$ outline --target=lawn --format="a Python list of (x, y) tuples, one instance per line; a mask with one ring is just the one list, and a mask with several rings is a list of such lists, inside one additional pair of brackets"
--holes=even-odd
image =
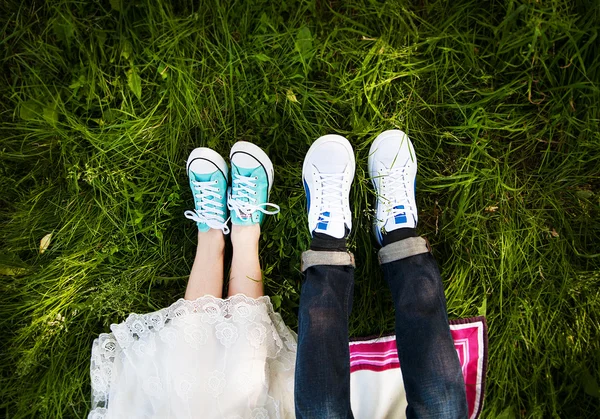
[(352, 192), (354, 226), (349, 243), (357, 258), (355, 302), (350, 324), (353, 337), (393, 330), (391, 298), (379, 270), (371, 227), (374, 194), (366, 173), (369, 145), (381, 130), (402, 128), (412, 138), (419, 161), (418, 190), (419, 232), (428, 237), (442, 270), (450, 318), (486, 315), (489, 328), (489, 365), (484, 418), (597, 418), (600, 401), (600, 56), (600, 3), (594, 0), (316, 1), (178, 1), (138, 0), (51, 1), (5, 0), (0, 5), (0, 334), (0, 412), (7, 418), (85, 417), (90, 404), (89, 358), (92, 339), (132, 312), (148, 312), (165, 306), (182, 296), (195, 251), (195, 227), (182, 213), (193, 206), (185, 175), (185, 158), (194, 147), (209, 146), (225, 155), (236, 140), (252, 141), (264, 148), (275, 164), (275, 185), (271, 199), (282, 211), (263, 225), (261, 254), (267, 291), (289, 327), (296, 328), (300, 286), (299, 257), (309, 244), (301, 175), (302, 160), (312, 141), (325, 133), (342, 133), (353, 143), (357, 158), (357, 173)]

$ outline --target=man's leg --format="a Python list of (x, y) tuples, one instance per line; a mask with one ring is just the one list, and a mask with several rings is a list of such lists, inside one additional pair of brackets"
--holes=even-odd
[(468, 418), (466, 399), (465, 385), (459, 360), (449, 328), (444, 293), (441, 279), (435, 259), (428, 250), (425, 239), (419, 237), (411, 237), (390, 244), (382, 248), (379, 255), (385, 279), (389, 284), (395, 305), (396, 325), (396, 343), (408, 402), (407, 418)]
[(352, 229), (349, 194), (355, 170), (355, 160), (351, 145), (345, 138), (335, 135), (326, 135), (315, 141), (305, 157), (303, 168), (303, 181), (307, 197), (308, 223), (312, 238), (311, 249), (303, 254), (302, 265), (304, 280), (302, 285), (299, 314), (298, 348), (295, 381), (295, 394), (296, 414), (297, 418), (326, 419), (342, 419), (353, 418), (350, 403), (350, 367), (348, 337), (348, 320), (352, 305), (354, 278), (354, 262), (352, 254), (346, 251), (346, 238)]
[(299, 313), (298, 344), (295, 378), (295, 395), (296, 417), (301, 418), (337, 418), (344, 419), (353, 417), (350, 406), (350, 367), (348, 338), (348, 320), (352, 305), (354, 278), (353, 257), (350, 253), (318, 251), (306, 251), (303, 256), (304, 280), (302, 286)]
[(446, 311), (446, 303), (439, 271), (424, 239), (416, 236), (418, 217), (415, 195), (416, 191), (417, 159), (412, 143), (406, 134), (398, 130), (389, 130), (380, 134), (372, 144), (369, 155), (369, 173), (377, 193), (376, 212), (374, 231), (379, 244), (384, 247), (378, 252), (384, 275), (391, 289), (395, 306), (396, 320), (396, 343), (408, 402), (407, 418), (467, 418), (466, 392), (460, 364), (449, 329)]

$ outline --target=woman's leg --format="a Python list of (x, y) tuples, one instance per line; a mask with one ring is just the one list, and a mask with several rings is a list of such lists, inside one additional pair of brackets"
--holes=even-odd
[(198, 232), (198, 244), (195, 258), (190, 275), (184, 299), (193, 300), (206, 295), (211, 295), (218, 298), (222, 298), (223, 282), (223, 269), (225, 241), (223, 231), (215, 229), (211, 229), (206, 232)]
[(238, 140), (230, 150), (231, 174), (231, 187), (227, 202), (232, 223), (231, 234), (233, 253), (228, 295), (243, 294), (252, 298), (257, 298), (264, 295), (263, 284), (258, 252), (261, 229), (260, 225), (266, 215), (273, 215), (279, 212), (279, 206), (268, 202), (274, 176), (274, 171), (272, 162), (263, 150), (254, 144)]
[(196, 148), (190, 153), (186, 165), (190, 188), (194, 199), (194, 210), (185, 211), (185, 217), (196, 222), (198, 229), (198, 241), (196, 254), (190, 275), (184, 299), (193, 300), (206, 295), (211, 295), (218, 298), (222, 298), (223, 280), (223, 265), (225, 241), (223, 235), (228, 233), (226, 208), (227, 172), (227, 165), (224, 159), (214, 150), (206, 148)]
[(228, 296), (239, 294), (243, 294), (254, 299), (264, 295), (262, 276), (258, 253), (260, 233), (260, 224), (254, 224), (249, 226), (233, 225), (231, 231), (231, 237), (233, 248), (233, 253)]

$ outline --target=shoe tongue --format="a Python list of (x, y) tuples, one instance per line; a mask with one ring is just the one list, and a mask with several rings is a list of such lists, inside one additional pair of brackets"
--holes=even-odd
[[(199, 182), (206, 182), (223, 179), (221, 173), (217, 171), (211, 173), (199, 174), (194, 172), (190, 172), (190, 175), (194, 181)], [(210, 192), (205, 192), (205, 196), (211, 199), (216, 196)], [(219, 188), (219, 185), (209, 185), (215, 188)], [(214, 205), (210, 204), (205, 204), (208, 206), (214, 207)], [(222, 195), (225, 193), (222, 190), (220, 193)]]
[[(326, 234), (335, 238), (343, 238), (346, 234), (346, 229), (344, 221), (332, 221), (328, 219), (330, 212), (325, 212), (320, 217), (314, 232), (319, 233)], [(331, 162), (326, 164), (322, 164), (316, 169), (322, 174), (338, 174), (342, 175), (346, 169), (348, 163), (340, 164), (335, 164), (335, 162)], [(340, 200), (342, 196), (341, 188), (339, 192)], [(323, 186), (327, 185), (327, 181), (325, 181)], [(331, 156), (334, 161), (336, 156)]]
[(345, 224), (340, 221), (332, 221), (327, 219), (329, 212), (325, 212), (324, 215), (327, 217), (320, 216), (317, 226), (314, 231), (314, 233), (319, 233), (326, 234), (335, 238), (343, 238), (346, 233)]
[[(240, 167), (236, 165), (232, 167), (232, 170), (240, 176), (251, 177), (257, 176), (262, 167), (260, 166), (252, 168), (246, 168)], [(235, 199), (237, 199), (242, 202), (247, 202), (250, 200), (246, 197), (239, 197)], [(243, 192), (244, 196), (247, 193)]]

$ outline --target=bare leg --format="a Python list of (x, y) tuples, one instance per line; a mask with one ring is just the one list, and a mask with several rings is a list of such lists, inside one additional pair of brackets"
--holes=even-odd
[(233, 253), (229, 287), (229, 297), (240, 293), (252, 298), (257, 298), (264, 295), (262, 276), (258, 253), (258, 249), (260, 234), (260, 224), (255, 224), (250, 226), (245, 226), (233, 225), (231, 231), (231, 237), (233, 248)]
[(211, 295), (218, 298), (222, 298), (224, 267), (223, 268), (225, 242), (223, 232), (217, 229), (211, 229), (207, 232), (198, 232), (198, 244), (195, 258), (190, 275), (184, 299), (193, 300), (206, 295)]

